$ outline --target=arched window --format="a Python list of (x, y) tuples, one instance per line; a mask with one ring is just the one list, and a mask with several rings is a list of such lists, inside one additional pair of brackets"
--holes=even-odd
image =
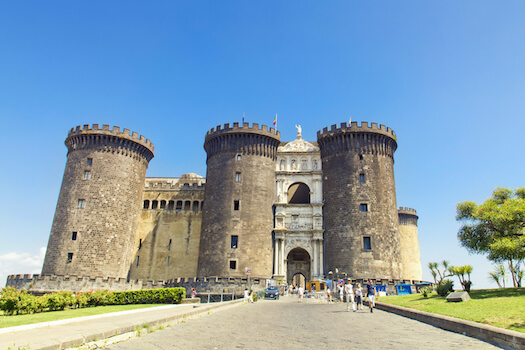
[(182, 209), (182, 207), (183, 203), (180, 199), (178, 202), (177, 200), (176, 209), (178, 211)]
[(157, 209), (158, 207), (158, 202), (157, 200), (153, 200), (152, 202), (152, 206), (151, 209)]
[(166, 205), (166, 201), (165, 200), (161, 200), (160, 203), (160, 209), (165, 209)]
[(170, 210), (173, 210), (175, 205), (174, 201), (172, 200), (171, 199), (168, 203), (168, 208), (166, 209)]
[(195, 212), (199, 211), (199, 201), (194, 201), (193, 204), (193, 211)]
[(191, 201), (185, 201), (184, 206), (184, 210), (191, 210)]
[(309, 204), (310, 202), (310, 190), (308, 186), (306, 184), (302, 183), (293, 183), (288, 189), (288, 203), (291, 204)]
[(144, 200), (143, 205), (143, 209), (149, 209), (150, 201), (148, 200)]

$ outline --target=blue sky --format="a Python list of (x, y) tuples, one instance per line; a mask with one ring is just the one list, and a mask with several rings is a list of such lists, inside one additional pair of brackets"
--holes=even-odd
[(459, 225), (455, 220), (455, 204), (465, 200), (484, 201), (496, 186), (516, 188), (524, 185), (525, 71), (525, 3), (521, 1), (346, 1), (191, 1), (94, 1), (0, 2), (0, 119), (3, 126), (0, 180), (4, 187), (0, 210), (2, 244), (0, 248), (0, 286), (8, 274), (39, 272), (47, 243), (68, 151), (62, 143), (71, 127), (89, 123), (110, 124), (132, 129), (154, 141), (156, 157), (151, 161), (147, 176), (176, 177), (191, 171), (205, 176), (204, 134), (217, 124), (240, 121), (244, 112), (247, 121), (270, 125), (276, 112), (283, 141), (295, 139), (295, 124), (302, 124), (304, 138), (315, 142), (318, 129), (349, 120), (375, 122), (391, 127), (399, 137), (395, 161), (398, 206), (414, 207), (419, 213), (419, 235), (424, 277), (430, 279), (426, 263), (445, 259), (455, 265), (472, 264), (474, 288), (493, 287), (486, 274), (493, 268), (483, 256), (470, 255), (456, 242)]

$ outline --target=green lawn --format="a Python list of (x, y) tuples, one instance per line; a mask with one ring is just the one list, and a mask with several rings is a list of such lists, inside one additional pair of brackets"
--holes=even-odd
[(525, 333), (525, 288), (506, 288), (506, 289), (472, 290), (470, 294), (472, 299), (466, 302), (447, 302), (445, 297), (441, 297), (434, 293), (426, 299), (420, 294), (416, 294), (401, 296), (393, 296), (381, 297), (378, 301), (386, 303), (438, 314), (444, 315), (491, 325)]
[(151, 307), (160, 306), (162, 304), (134, 304), (132, 305), (120, 305), (102, 306), (68, 310), (60, 311), (44, 312), (42, 313), (6, 316), (0, 313), (0, 328), (16, 326), (36, 323), (53, 321), (71, 318), (86, 316), (96, 315), (114, 312), (131, 310)]

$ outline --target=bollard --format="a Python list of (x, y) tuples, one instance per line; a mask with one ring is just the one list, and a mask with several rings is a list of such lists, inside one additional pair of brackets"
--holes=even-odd
[(232, 301), (235, 300), (234, 297), (234, 287), (232, 290), (232, 300), (231, 298)]
[(221, 299), (220, 301), (222, 304), (223, 300), (223, 290), (221, 290)]
[(206, 302), (210, 303), (210, 292), (208, 292), (208, 301)]

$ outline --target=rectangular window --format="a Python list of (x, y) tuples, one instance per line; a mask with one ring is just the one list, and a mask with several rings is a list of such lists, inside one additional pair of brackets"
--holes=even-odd
[(363, 237), (363, 249), (365, 250), (369, 250), (373, 249), (371, 247), (371, 237)]
[(360, 211), (365, 212), (369, 211), (368, 210), (368, 208), (367, 204), (360, 204)]
[(167, 260), (167, 265), (165, 266), (169, 266), (170, 261), (170, 257), (168, 255)]
[(168, 251), (172, 250), (171, 249), (172, 239), (170, 239), (168, 245)]
[(236, 249), (238, 246), (238, 235), (232, 235), (231, 238), (231, 247), (232, 249)]
[(77, 208), (84, 208), (85, 206), (85, 200), (83, 199), (79, 199), (77, 204)]
[(139, 256), (137, 256), (136, 263), (136, 267), (140, 266), (139, 265)]
[(73, 253), (68, 253), (67, 258), (66, 264), (67, 263), (71, 263), (73, 258)]
[(77, 240), (77, 232), (72, 232), (72, 240)]
[(92, 158), (87, 158), (87, 164), (88, 166), (92, 166), (93, 160)]
[(234, 210), (237, 211), (239, 210), (239, 206), (240, 206), (239, 200), (234, 200)]
[(365, 183), (365, 174), (359, 174), (359, 182), (361, 183)]
[(239, 172), (236, 173), (235, 181), (237, 182), (241, 182), (241, 173)]
[(90, 171), (85, 171), (84, 174), (84, 180), (89, 180), (90, 178)]
[(237, 161), (240, 161), (241, 159), (241, 154), (237, 154), (236, 159), (237, 157)]
[(237, 268), (237, 261), (234, 260), (230, 260), (229, 262), (229, 266), (231, 270), (236, 270)]
[(139, 244), (138, 249), (140, 250), (142, 246), (142, 239), (139, 239)]

